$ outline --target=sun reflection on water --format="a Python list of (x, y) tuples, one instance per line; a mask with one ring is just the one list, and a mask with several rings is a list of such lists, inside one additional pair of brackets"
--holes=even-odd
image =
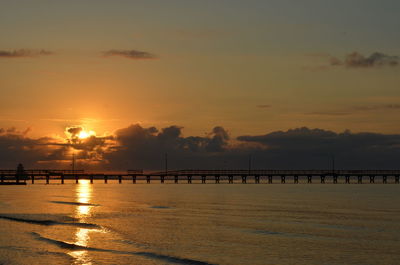
[[(83, 203), (90, 203), (92, 195), (92, 186), (88, 180), (79, 180), (79, 184), (76, 187), (76, 202)], [(87, 246), (90, 238), (90, 229), (82, 228), (78, 228), (75, 233), (75, 240), (74, 244), (82, 246)], [(78, 251), (72, 251), (68, 254), (75, 258), (75, 264), (90, 265), (92, 264), (90, 256), (88, 255), (88, 251), (84, 250), (80, 250)], [(93, 206), (87, 205), (77, 205), (75, 211), (74, 217), (80, 220), (78, 222), (85, 222), (86, 218), (91, 215), (91, 211)]]
[[(90, 185), (89, 180), (79, 180), (79, 185), (76, 186), (76, 200), (77, 202), (86, 204), (90, 203), (91, 198), (92, 194), (92, 185)], [(75, 218), (84, 218), (88, 216), (89, 216), (92, 206), (86, 205), (78, 205), (77, 207), (76, 214)]]

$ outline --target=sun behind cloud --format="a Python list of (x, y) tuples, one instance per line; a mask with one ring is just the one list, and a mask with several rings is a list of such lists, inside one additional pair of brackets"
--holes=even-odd
[(91, 130), (89, 131), (83, 130), (81, 131), (80, 131), (78, 135), (77, 135), (79, 139), (84, 139), (88, 138), (92, 136), (94, 136), (97, 134), (93, 131)]
[(96, 136), (96, 132), (92, 130), (86, 130), (84, 127), (80, 126), (73, 126), (71, 127), (67, 127), (65, 131), (65, 132), (69, 139), (78, 139), (83, 140), (88, 138), (92, 136)]

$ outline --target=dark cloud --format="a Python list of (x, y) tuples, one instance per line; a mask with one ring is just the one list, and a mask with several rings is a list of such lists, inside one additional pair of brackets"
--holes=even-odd
[(164, 128), (160, 131), (154, 127), (144, 128), (137, 124), (116, 131), (115, 138), (117, 147), (106, 156), (111, 165), (123, 168), (131, 167), (132, 168), (163, 168), (163, 157), (166, 152), (173, 161), (175, 158), (175, 166), (190, 167), (196, 167), (196, 165), (205, 165), (205, 161), (219, 153), (223, 153), (227, 147), (229, 138), (227, 131), (221, 127), (217, 126), (208, 134), (204, 137), (192, 136), (186, 137), (182, 136), (182, 127), (176, 126), (172, 126)]
[(77, 155), (77, 159), (81, 159), (80, 160), (85, 163), (89, 162), (101, 162), (108, 163), (104, 158), (104, 154), (110, 151), (110, 150), (114, 145), (114, 141), (112, 136), (101, 137), (94, 135), (89, 135), (85, 138), (80, 138), (80, 133), (84, 131), (84, 128), (80, 126), (74, 126), (66, 128), (66, 132), (69, 136), (64, 143), (55, 143), (51, 145), (60, 146), (61, 150), (63, 148), (62, 153), (69, 152), (67, 151), (75, 150)]
[(109, 161), (105, 157), (107, 153), (112, 152), (114, 145), (114, 140), (112, 136), (104, 137), (91, 136), (85, 139), (82, 139), (70, 145), (74, 150), (77, 150), (77, 158), (81, 160), (84, 164), (86, 163), (93, 164), (107, 164)]
[(155, 55), (151, 53), (143, 51), (133, 50), (111, 50), (103, 52), (103, 56), (107, 57), (112, 56), (118, 56), (130, 59), (137, 60), (142, 60), (155, 59), (159, 58)]
[(31, 168), (70, 168), (73, 149), (77, 160), (78, 167), (88, 169), (122, 170), (133, 169), (158, 170), (164, 168), (164, 155), (168, 154), (169, 169), (226, 169), (230, 168), (245, 169), (248, 165), (248, 155), (252, 155), (252, 168), (291, 169), (304, 169), (308, 168), (323, 169), (330, 168), (331, 159), (334, 154), (339, 168), (357, 169), (355, 168), (382, 169), (397, 168), (400, 155), (400, 134), (354, 133), (347, 131), (339, 133), (321, 129), (298, 128), (285, 131), (278, 131), (262, 135), (254, 135), (240, 136), (234, 139), (230, 138), (229, 134), (223, 127), (217, 126), (203, 136), (184, 136), (182, 132), (183, 128), (178, 126), (171, 126), (160, 129), (153, 127), (146, 128), (137, 124), (117, 130), (113, 136), (99, 137), (93, 135), (87, 138), (74, 141), (70, 139), (61, 140), (45, 137), (36, 139), (30, 138), (24, 132), (13, 129), (0, 129), (0, 168), (13, 168), (20, 162)]
[(78, 136), (79, 134), (83, 129), (82, 127), (78, 126), (74, 127), (71, 127), (67, 128), (67, 130), (66, 131), (71, 134), (71, 137), (74, 138)]
[(31, 128), (29, 127), (22, 131), (21, 131), (14, 127), (9, 127), (11, 128), (0, 128), (0, 135), (5, 134), (5, 135), (18, 136), (24, 136), (28, 134), (31, 130)]
[(0, 50), (0, 58), (14, 58), (33, 57), (44, 56), (48, 55), (52, 55), (53, 53), (49, 51), (43, 50), (36, 50), (24, 49), (20, 49), (18, 50), (8, 51), (4, 50)]
[(228, 144), (229, 137), (228, 132), (222, 127), (218, 126), (213, 128), (212, 133), (209, 134), (210, 138), (206, 139), (209, 141), (207, 141), (206, 150), (209, 152), (220, 152), (224, 150)]
[(347, 131), (340, 133), (319, 129), (310, 129), (305, 127), (286, 131), (280, 131), (258, 136), (242, 136), (238, 137), (239, 141), (259, 144), (266, 149), (258, 154), (264, 158), (271, 167), (292, 168), (329, 168), (330, 158), (334, 154), (340, 168), (398, 168), (397, 158), (400, 154), (400, 134), (389, 135), (374, 133), (354, 133)]
[(7, 128), (9, 129), (0, 128), (0, 168), (14, 168), (19, 162), (25, 163), (26, 166), (31, 167), (38, 167), (37, 161), (43, 160), (47, 159), (49, 153), (52, 148), (45, 145), (46, 142), (51, 141), (51, 139), (46, 137), (35, 139), (29, 138), (26, 136), (28, 129), (23, 131), (19, 131), (14, 128)]
[(387, 66), (394, 67), (399, 65), (400, 59), (398, 56), (393, 56), (378, 52), (373, 53), (369, 56), (365, 56), (357, 52), (353, 52), (345, 56), (344, 60), (341, 60), (335, 57), (330, 57), (330, 66), (344, 66), (350, 68), (369, 68)]

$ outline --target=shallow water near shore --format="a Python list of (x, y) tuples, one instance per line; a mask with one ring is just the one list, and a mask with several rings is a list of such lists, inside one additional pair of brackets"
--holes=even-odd
[(99, 183), (91, 184), (84, 179), (78, 184), (70, 183), (45, 185), (40, 183), (24, 186), (0, 186), (0, 264), (397, 264), (400, 259), (398, 248), (400, 244), (400, 185), (329, 185), (313, 184), (309, 185), (227, 184), (118, 184), (112, 181), (108, 184)]

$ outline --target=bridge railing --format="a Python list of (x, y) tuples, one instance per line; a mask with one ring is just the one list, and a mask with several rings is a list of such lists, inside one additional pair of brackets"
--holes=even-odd
[(188, 175), (247, 175), (298, 175), (302, 176), (313, 175), (333, 175), (331, 174), (340, 175), (398, 175), (400, 174), (400, 170), (264, 170), (266, 169), (258, 170), (247, 170), (243, 169), (231, 170), (207, 170), (187, 169), (185, 170), (173, 170), (167, 171), (151, 172), (149, 175)]

